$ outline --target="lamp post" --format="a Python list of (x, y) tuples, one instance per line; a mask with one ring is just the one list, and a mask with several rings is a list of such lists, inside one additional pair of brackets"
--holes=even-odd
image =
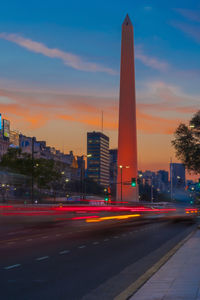
[(121, 203), (123, 198), (122, 196), (123, 194), (122, 185), (123, 187), (123, 179), (122, 172), (123, 168), (127, 168), (126, 169), (130, 168), (130, 166), (124, 166), (120, 165), (119, 168), (120, 168), (121, 176), (121, 182), (120, 180), (121, 188)]
[(32, 137), (32, 150), (31, 155), (32, 161), (31, 176), (31, 200), (33, 204), (34, 202), (34, 137)]

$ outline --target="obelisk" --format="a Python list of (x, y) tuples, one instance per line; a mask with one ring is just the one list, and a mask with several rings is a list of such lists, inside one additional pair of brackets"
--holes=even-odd
[(137, 182), (137, 143), (136, 120), (136, 107), (135, 84), (134, 49), (133, 26), (130, 19), (128, 15), (127, 15), (122, 25), (121, 54), (120, 84), (120, 92), (119, 115), (118, 145), (118, 169), (117, 192), (117, 200), (129, 201), (130, 202), (139, 201), (138, 196), (138, 187), (132, 187), (131, 182), (132, 178), (135, 178)]

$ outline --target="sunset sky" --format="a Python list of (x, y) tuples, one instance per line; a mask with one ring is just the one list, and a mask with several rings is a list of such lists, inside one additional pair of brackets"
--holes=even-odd
[(119, 91), (121, 25), (127, 12), (131, 18), (134, 28), (136, 71), (136, 86), (139, 168), (155, 170), (168, 167), (170, 156), (175, 162), (175, 155), (170, 143), (175, 128), (181, 121), (188, 122), (192, 115), (199, 109), (200, 93), (200, 5), (197, 0), (152, 1), (134, 0), (82, 1), (40, 0), (30, 1), (24, 0), (16, 1), (2, 1), (0, 13), (0, 111), (4, 117), (10, 120), (12, 129), (16, 129), (27, 135), (36, 136), (38, 140), (46, 140), (48, 144), (66, 152), (73, 150), (75, 154), (86, 153), (86, 133), (93, 130), (97, 131), (101, 129), (101, 111), (104, 110), (104, 133), (110, 137), (111, 148), (117, 147), (117, 138)]

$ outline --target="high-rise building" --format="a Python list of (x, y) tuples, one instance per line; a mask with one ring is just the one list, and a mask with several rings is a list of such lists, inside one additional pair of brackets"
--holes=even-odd
[(160, 179), (163, 183), (167, 185), (168, 183), (168, 177), (169, 175), (167, 171), (163, 170), (159, 170), (157, 173), (160, 178)]
[(136, 122), (136, 107), (135, 84), (134, 50), (133, 31), (133, 26), (130, 19), (128, 15), (127, 15), (122, 25), (121, 54), (120, 88), (119, 118), (118, 147), (118, 165), (121, 170), (118, 174), (118, 182), (122, 181), (122, 184), (117, 185), (117, 199), (120, 200), (123, 196), (123, 200), (126, 200), (130, 202), (135, 201), (139, 201), (138, 194), (138, 187), (132, 187), (131, 182), (132, 178), (137, 179), (137, 145)]
[(184, 164), (178, 163), (170, 163), (170, 178), (171, 184), (173, 189), (181, 189), (185, 188), (185, 168)]
[(116, 149), (110, 149), (109, 151), (110, 167), (110, 182), (111, 192), (114, 197), (116, 194), (117, 178), (118, 167), (117, 160), (117, 154), (118, 150)]
[(99, 184), (103, 186), (108, 187), (109, 185), (109, 137), (108, 137), (104, 134), (100, 132), (88, 132), (87, 135), (87, 155), (90, 157), (87, 157), (87, 177), (93, 180)]

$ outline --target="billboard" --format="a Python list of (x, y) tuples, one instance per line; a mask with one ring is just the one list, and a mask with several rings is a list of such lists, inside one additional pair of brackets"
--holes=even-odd
[(5, 138), (9, 138), (10, 136), (10, 121), (5, 119), (3, 119), (3, 135)]

